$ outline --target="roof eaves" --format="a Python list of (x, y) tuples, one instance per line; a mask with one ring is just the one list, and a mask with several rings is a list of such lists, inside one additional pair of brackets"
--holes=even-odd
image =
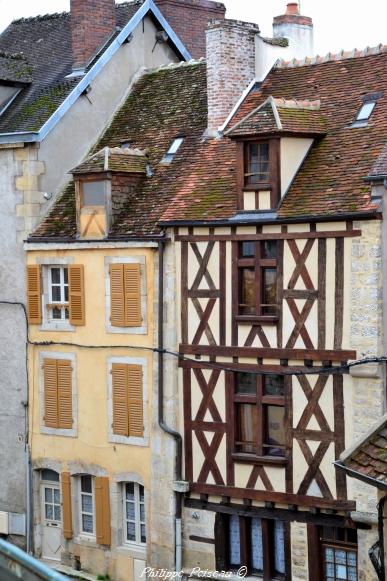
[(347, 475), (347, 476), (355, 478), (364, 482), (370, 485), (378, 488), (378, 489), (387, 491), (387, 483), (376, 479), (356, 471), (348, 467), (340, 461), (334, 461), (333, 463), (335, 467), (339, 469), (344, 471)]
[(377, 423), (372, 426), (369, 430), (354, 442), (352, 446), (351, 446), (341, 453), (340, 457), (340, 461), (345, 464), (345, 462), (351, 458), (355, 453), (359, 451), (362, 446), (363, 446), (375, 436), (386, 424), (387, 427), (387, 413), (382, 416)]
[[(234, 125), (224, 132), (225, 136), (229, 135), (234, 130), (237, 128), (264, 107), (269, 104), (271, 105), (276, 122), (277, 126), (279, 121), (279, 123), (281, 127), (281, 123), (279, 119), (278, 114), (276, 115), (273, 108), (273, 97), (269, 96), (265, 101), (255, 108), (249, 113)], [(278, 120), (277, 122), (277, 116)]]
[(85, 75), (51, 116), (43, 125), (38, 132), (16, 132), (5, 134), (0, 134), (0, 143), (14, 143), (22, 140), (28, 142), (38, 142), (43, 141), (48, 134), (57, 124), (76, 101), (91, 82), (118, 50), (130, 34), (147, 14), (150, 11), (163, 27), (174, 44), (183, 57), (187, 60), (191, 60), (190, 54), (176, 34), (161, 13), (152, 0), (146, 0), (139, 9), (133, 16), (115, 39), (97, 61)]

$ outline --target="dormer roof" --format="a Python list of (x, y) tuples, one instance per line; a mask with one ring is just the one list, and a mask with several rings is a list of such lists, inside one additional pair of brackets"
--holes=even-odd
[(32, 69), (23, 53), (9, 53), (5, 51), (0, 51), (0, 82), (15, 84), (28, 84), (32, 82)]
[(146, 168), (147, 160), (145, 151), (139, 149), (135, 149), (118, 147), (105, 147), (89, 157), (69, 172), (78, 176), (84, 174), (107, 172), (134, 173), (146, 173)]
[(313, 100), (303, 99), (303, 100), (276, 98), (269, 96), (264, 102), (236, 123), (231, 125), (224, 133), (229, 137), (242, 137), (255, 135), (276, 134), (286, 134), (290, 133), (312, 135), (324, 135), (327, 130), (326, 121), (320, 109), (320, 99)]

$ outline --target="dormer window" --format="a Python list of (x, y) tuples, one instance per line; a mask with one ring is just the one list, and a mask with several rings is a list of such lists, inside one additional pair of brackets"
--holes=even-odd
[(110, 180), (106, 179), (86, 179), (84, 178), (78, 181), (79, 203), (79, 233), (82, 238), (101, 238), (106, 236), (109, 227), (108, 220), (108, 209), (110, 197)]
[(82, 206), (105, 206), (106, 200), (106, 180), (97, 181), (83, 182), (82, 187)]
[(0, 85), (0, 115), (4, 113), (5, 111), (11, 104), (16, 98), (19, 93), (20, 93), (21, 89), (20, 87), (10, 86), (4, 85)]
[(269, 154), (269, 143), (267, 140), (266, 142), (250, 143), (245, 144), (245, 153), (244, 157), (245, 165), (244, 180), (245, 186), (254, 186), (262, 184), (268, 185), (270, 181)]
[(162, 163), (171, 163), (175, 155), (184, 141), (184, 137), (176, 137), (172, 142), (166, 154), (162, 160)]

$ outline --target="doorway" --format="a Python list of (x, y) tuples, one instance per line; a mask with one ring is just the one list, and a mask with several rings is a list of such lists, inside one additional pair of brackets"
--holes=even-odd
[(60, 491), (59, 474), (52, 470), (45, 469), (41, 471), (40, 495), (42, 534), (42, 558), (44, 559), (60, 561), (62, 545), (61, 540), (62, 535), (61, 512), (61, 504)]

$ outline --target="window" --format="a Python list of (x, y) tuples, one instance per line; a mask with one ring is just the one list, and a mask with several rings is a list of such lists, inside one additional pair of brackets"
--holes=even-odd
[(102, 180), (100, 181), (86, 181), (82, 182), (82, 206), (105, 206), (106, 200), (106, 188), (107, 180)]
[(170, 163), (173, 159), (175, 155), (184, 141), (184, 137), (178, 137), (173, 140), (166, 154), (162, 160), (162, 163)]
[(376, 104), (376, 102), (367, 102), (363, 104), (358, 113), (356, 117), (356, 121), (364, 121), (368, 120), (371, 115)]
[(146, 543), (145, 507), (145, 502), (144, 487), (137, 483), (130, 482), (124, 484), (124, 538), (125, 542)]
[(80, 532), (89, 535), (95, 535), (95, 530), (94, 515), (95, 511), (94, 502), (94, 478), (88, 475), (80, 476)]
[(247, 454), (259, 457), (285, 458), (285, 421), (284, 399), (285, 393), (284, 376), (271, 374), (265, 376), (238, 371), (235, 375), (234, 398), (234, 415), (235, 419), (234, 426), (235, 433), (234, 444), (234, 454)]
[(118, 363), (113, 363), (111, 371), (112, 376), (113, 428), (113, 434), (118, 436), (135, 437), (143, 438), (144, 434), (143, 399), (143, 377), (141, 365)]
[(68, 268), (61, 266), (53, 266), (48, 268), (48, 281), (49, 301), (47, 305), (48, 311), (48, 316), (49, 320), (64, 321), (69, 319), (69, 295), (68, 272)]
[(278, 318), (277, 265), (279, 248), (278, 241), (270, 240), (250, 242), (239, 242), (238, 275), (239, 282), (238, 289), (238, 315), (249, 317), (255, 317)]
[(141, 298), (141, 265), (138, 263), (125, 263), (123, 264), (110, 264), (110, 322), (113, 327), (141, 327), (142, 323)]
[(253, 575), (258, 576), (266, 581), (270, 581), (274, 579), (286, 579), (286, 556), (289, 550), (287, 539), (287, 526), (283, 521), (263, 519), (256, 517), (243, 517), (236, 514), (229, 515), (217, 514), (215, 524), (216, 553), (217, 569), (224, 567), (229, 570), (237, 570), (243, 566), (247, 568), (247, 575)]
[(340, 580), (357, 581), (357, 529), (352, 529), (325, 527), (320, 528), (320, 540), (322, 556), (323, 576), (324, 581), (333, 581)]
[(255, 186), (265, 184), (267, 188), (270, 181), (269, 150), (269, 142), (259, 142), (255, 143), (245, 143), (244, 166), (244, 182), (245, 186)]
[(72, 361), (69, 359), (57, 359), (45, 358), (43, 362), (44, 384), (44, 427), (50, 428), (70, 430), (73, 426), (73, 406), (72, 401), (73, 397), (72, 390)]
[(59, 474), (53, 470), (47, 469), (41, 470), (42, 490), (43, 497), (42, 498), (45, 520), (51, 522), (54, 527), (61, 523), (61, 503), (59, 485)]

